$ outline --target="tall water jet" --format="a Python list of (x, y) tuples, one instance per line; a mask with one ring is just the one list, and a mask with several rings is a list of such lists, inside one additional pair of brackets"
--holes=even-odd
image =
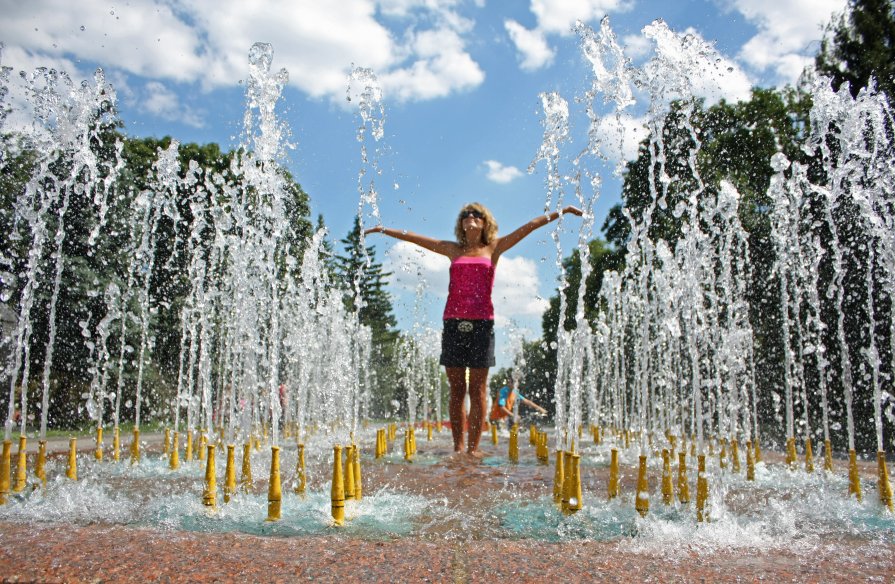
[[(66, 217), (72, 200), (95, 212), (91, 243), (104, 223), (110, 190), (119, 169), (120, 143), (115, 147), (113, 157), (106, 159), (96, 154), (95, 144), (103, 142), (99, 136), (114, 115), (115, 93), (107, 83), (102, 69), (96, 71), (93, 84), (86, 81), (77, 87), (66, 73), (40, 67), (33, 74), (22, 75), (33, 96), (33, 126), (28, 145), (38, 156), (31, 176), (15, 203), (14, 238), (27, 242), (28, 250), (25, 255), (19, 292), (17, 325), (14, 332), (10, 373), (9, 411), (5, 426), (6, 440), (10, 439), (14, 421), (16, 390), (20, 388), (20, 432), (25, 436), (28, 417), (28, 394), (32, 348), (33, 314), (36, 286), (47, 275), (53, 283), (48, 308), (48, 337), (43, 360), (40, 440), (45, 440), (49, 405), (50, 381), (57, 327), (57, 308), (65, 261), (63, 247), (66, 231)], [(52, 261), (52, 272), (46, 275), (41, 264), (48, 254)], [(54, 224), (55, 232), (50, 242), (50, 230)]]

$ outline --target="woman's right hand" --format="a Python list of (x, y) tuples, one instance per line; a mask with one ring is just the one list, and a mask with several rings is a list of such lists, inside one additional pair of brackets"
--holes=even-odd
[(364, 235), (368, 235), (372, 233), (383, 233), (385, 228), (381, 225), (379, 225), (374, 227), (367, 229), (364, 231)]

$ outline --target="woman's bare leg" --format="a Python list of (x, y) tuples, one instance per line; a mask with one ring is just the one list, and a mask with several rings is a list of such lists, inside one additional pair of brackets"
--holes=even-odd
[(467, 452), (473, 454), (477, 452), (481, 437), (486, 406), (487, 386), (487, 381), (489, 368), (470, 368), (469, 388), (470, 402), (469, 427)]
[(453, 367), (446, 367), (446, 372), (450, 387), (449, 412), (454, 449), (455, 452), (462, 452), (463, 446), (463, 439), (464, 429), (466, 425), (466, 414), (464, 406), (466, 391), (466, 373), (465, 368)]

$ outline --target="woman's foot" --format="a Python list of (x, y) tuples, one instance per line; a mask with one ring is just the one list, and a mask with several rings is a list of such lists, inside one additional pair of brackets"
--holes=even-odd
[(472, 451), (467, 451), (467, 456), (474, 460), (480, 461), (485, 457), (484, 453), (478, 450), (470, 450)]

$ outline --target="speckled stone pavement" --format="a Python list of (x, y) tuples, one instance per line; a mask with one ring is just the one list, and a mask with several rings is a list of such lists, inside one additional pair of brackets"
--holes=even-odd
[[(827, 582), (895, 582), (895, 543), (841, 537), (817, 543), (804, 553), (785, 549), (750, 551), (632, 550), (625, 538), (604, 542), (584, 540), (550, 543), (529, 539), (493, 538), (483, 534), (461, 537), (432, 530), (375, 541), (346, 536), (334, 529), (331, 534), (294, 537), (267, 537), (236, 533), (207, 533), (106, 524), (24, 523), (0, 521), (0, 581), (5, 582), (446, 582)], [(433, 453), (446, 459), (443, 465), (370, 466), (364, 477), (370, 491), (385, 480), (397, 481), (421, 492), (434, 489), (461, 503), (472, 505), (488, 499), (496, 486), (507, 484), (506, 469), (449, 461), (449, 452), (438, 446)], [(551, 485), (552, 477), (548, 468), (528, 467), (511, 479), (524, 491), (543, 492)], [(625, 473), (623, 488), (633, 489), (633, 474)], [(599, 482), (605, 478), (597, 475), (590, 479)]]
[(619, 543), (582, 542), (550, 544), (534, 541), (432, 541), (409, 538), (377, 542), (333, 537), (268, 538), (239, 534), (207, 534), (107, 526), (85, 527), (8, 524), (0, 524), (0, 570), (3, 582), (279, 582), (310, 581), (333, 582), (619, 582), (895, 582), (895, 546), (855, 548), (833, 545), (821, 546), (805, 557), (781, 550), (764, 557), (725, 553), (673, 556), (626, 552)]

